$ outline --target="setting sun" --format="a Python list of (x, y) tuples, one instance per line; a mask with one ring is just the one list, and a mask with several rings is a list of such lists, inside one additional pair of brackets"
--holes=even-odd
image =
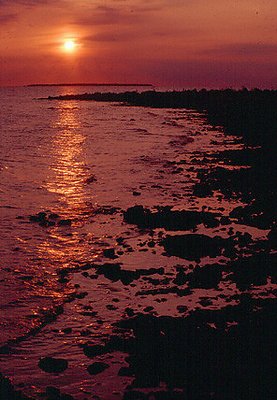
[(73, 40), (66, 40), (63, 45), (65, 51), (69, 52), (73, 52), (76, 48), (76, 46), (77, 46), (75, 41)]

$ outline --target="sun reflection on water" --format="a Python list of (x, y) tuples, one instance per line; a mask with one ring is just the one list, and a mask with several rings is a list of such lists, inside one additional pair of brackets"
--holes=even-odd
[(75, 209), (84, 199), (84, 181), (86, 174), (86, 167), (83, 158), (83, 149), (85, 140), (85, 136), (81, 132), (81, 125), (78, 116), (78, 108), (74, 102), (69, 102), (65, 107), (61, 105), (58, 109), (58, 120), (52, 125), (56, 133), (53, 140), (52, 145), (53, 162), (51, 166), (54, 176), (48, 182), (46, 186), (49, 191), (61, 195), (62, 200), (66, 202), (68, 207)]
[(79, 114), (80, 111), (75, 102), (73, 101), (66, 104), (58, 103), (57, 114), (57, 118), (53, 122), (52, 126), (54, 133), (50, 149), (52, 160), (49, 169), (49, 175), (45, 187), (50, 192), (58, 195), (58, 200), (55, 205), (53, 211), (57, 212), (62, 218), (67, 218), (72, 221), (72, 225), (64, 227), (55, 226), (50, 229), (46, 239), (39, 247), (39, 252), (43, 258), (47, 258), (51, 263), (67, 265), (73, 262), (80, 261), (90, 252), (89, 247), (84, 245), (85, 241), (84, 235), (77, 230), (84, 215), (87, 215), (88, 191), (85, 184), (88, 173), (88, 168), (85, 163), (84, 147), (86, 138), (82, 132), (82, 127)]

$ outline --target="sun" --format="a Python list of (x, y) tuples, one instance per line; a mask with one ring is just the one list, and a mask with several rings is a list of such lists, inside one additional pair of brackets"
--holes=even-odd
[(71, 39), (69, 39), (64, 41), (63, 47), (66, 52), (74, 52), (76, 49), (77, 45), (75, 41)]

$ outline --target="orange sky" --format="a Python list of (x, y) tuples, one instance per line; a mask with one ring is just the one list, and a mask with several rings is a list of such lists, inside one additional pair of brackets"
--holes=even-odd
[[(260, 87), (277, 88), (277, 0), (111, 0), (107, 1), (91, 0), (0, 0), (0, 85), (16, 85), (40, 82), (141, 82), (180, 87)], [(64, 51), (63, 44), (66, 39), (75, 39), (76, 47), (72, 53)]]

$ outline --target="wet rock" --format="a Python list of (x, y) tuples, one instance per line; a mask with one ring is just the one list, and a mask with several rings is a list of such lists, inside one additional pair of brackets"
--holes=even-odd
[(75, 296), (75, 298), (80, 299), (81, 299), (85, 298), (88, 294), (88, 292), (79, 292), (81, 293), (76, 293)]
[(0, 373), (0, 399), (3, 400), (34, 400), (34, 399), (23, 394), (21, 391), (15, 390), (9, 379), (4, 376)]
[(193, 288), (206, 288), (204, 289), (216, 288), (220, 282), (222, 278), (222, 266), (221, 266), (217, 264), (212, 264), (214, 265), (208, 265), (204, 267), (200, 268), (199, 266), (196, 266), (194, 270), (185, 277), (187, 277), (188, 285)]
[(72, 333), (72, 328), (69, 327), (67, 328), (62, 329), (62, 331), (64, 334), (68, 334)]
[(109, 249), (104, 249), (103, 252), (103, 256), (107, 258), (114, 259), (118, 258), (118, 257), (115, 253), (115, 249), (113, 248), (107, 248)]
[(55, 220), (60, 218), (60, 216), (56, 213), (50, 213), (48, 217), (50, 219), (54, 219)]
[(96, 266), (97, 273), (100, 275), (103, 275), (108, 279), (115, 282), (120, 280), (124, 285), (130, 285), (133, 281), (138, 279), (142, 276), (157, 274), (164, 274), (164, 268), (137, 269), (133, 271), (121, 269), (121, 263), (111, 264), (107, 263), (100, 266)]
[(103, 372), (104, 371), (108, 368), (109, 368), (109, 365), (105, 363), (101, 362), (95, 362), (87, 367), (87, 369), (90, 375), (96, 375)]
[(175, 294), (180, 297), (186, 296), (191, 294), (191, 289), (189, 288), (180, 289), (180, 288), (176, 286), (171, 286), (173, 287), (161, 288), (145, 290), (141, 290), (139, 291), (134, 295), (139, 296), (153, 295), (153, 296), (162, 294), (166, 295), (167, 294)]
[[(171, 390), (168, 392), (161, 391), (151, 392), (148, 395), (148, 396), (147, 400), (183, 400), (187, 397), (185, 393), (187, 392), (183, 391), (179, 391)], [(191, 397), (192, 400), (200, 400), (199, 398)], [(208, 397), (207, 400), (210, 400)]]
[[(275, 346), (274, 333), (272, 329), (272, 324), (276, 317), (276, 304), (272, 301), (261, 302), (257, 299), (252, 305), (247, 298), (240, 306), (234, 307), (230, 306), (220, 310), (200, 310), (184, 318), (158, 317), (142, 314), (128, 320), (124, 319), (117, 324), (120, 328), (130, 330), (134, 333), (134, 340), (129, 349), (129, 355), (126, 359), (130, 369), (134, 374), (133, 388), (159, 387), (161, 381), (172, 388), (183, 388), (184, 393), (191, 393), (190, 399), (210, 399), (210, 392), (214, 393), (216, 399), (229, 400), (235, 398), (246, 399), (273, 398), (274, 388), (268, 382), (274, 382), (274, 360), (272, 356)], [(168, 393), (165, 398), (172, 399)], [(232, 326), (226, 329), (230, 321)], [(188, 397), (183, 394), (180, 399)]]
[(236, 208), (230, 212), (230, 218), (236, 219), (238, 223), (250, 226), (253, 226), (262, 229), (269, 229), (272, 225), (275, 220), (276, 222), (276, 216), (275, 218), (274, 213), (271, 209), (265, 211), (266, 204), (261, 204), (254, 202), (249, 205), (244, 207), (240, 206)]
[(93, 175), (92, 175), (86, 179), (85, 182), (87, 184), (93, 183), (97, 181), (97, 178)]
[(4, 355), (11, 354), (12, 350), (11, 346), (7, 344), (6, 344), (0, 347), (0, 354), (6, 354)]
[(64, 371), (68, 368), (68, 361), (64, 359), (55, 358), (49, 357), (44, 357), (46, 358), (41, 358), (38, 365), (40, 369), (41, 369), (45, 372), (52, 373), (60, 373)]
[(265, 285), (269, 276), (270, 276), (274, 284), (277, 282), (277, 254), (260, 253), (249, 257), (242, 258), (238, 260), (228, 264), (228, 268), (232, 273), (231, 277), (236, 283), (239, 288), (244, 289), (249, 287), (252, 285), (258, 286)]
[(177, 273), (176, 277), (173, 281), (173, 283), (179, 286), (179, 285), (183, 285), (188, 281), (187, 274), (186, 275), (183, 268), (180, 268)]
[(200, 260), (200, 258), (208, 256), (211, 257), (215, 257), (219, 256), (222, 252), (226, 244), (231, 242), (227, 240), (229, 239), (224, 239), (217, 236), (213, 238), (205, 235), (199, 234), (187, 234), (189, 235), (168, 236), (160, 243), (164, 248), (166, 252), (169, 256), (175, 256), (186, 259), (191, 260)]
[(61, 226), (70, 226), (72, 225), (72, 221), (69, 219), (62, 219), (58, 221), (58, 225)]
[(132, 369), (124, 367), (121, 367), (118, 373), (118, 376), (125, 376), (130, 377), (134, 376), (134, 371), (132, 371)]
[(85, 337), (91, 335), (92, 333), (92, 331), (88, 329), (84, 329), (80, 331), (80, 335)]
[(274, 228), (268, 233), (267, 238), (268, 239), (270, 248), (275, 249), (273, 250), (277, 250), (277, 229), (276, 227)]
[(187, 306), (181, 305), (179, 305), (176, 307), (179, 313), (184, 313), (188, 310)]
[(210, 197), (213, 195), (213, 191), (212, 190), (208, 184), (198, 183), (200, 184), (195, 184), (193, 191), (194, 196), (202, 198), (209, 197)]
[(124, 393), (123, 400), (147, 400), (148, 398), (149, 397), (145, 394), (141, 392), (137, 391), (128, 391)]
[(106, 304), (106, 308), (111, 311), (114, 311), (118, 309), (119, 308), (111, 304), (108, 304), (107, 306)]
[(47, 400), (59, 400), (61, 395), (60, 392), (60, 390), (58, 388), (51, 386), (47, 387), (46, 386), (45, 393), (46, 397), (47, 395)]
[(130, 317), (134, 316), (135, 314), (134, 310), (131, 308), (127, 307), (125, 310), (125, 313)]
[(55, 222), (53, 221), (48, 220), (44, 220), (40, 222), (39, 225), (43, 227), (46, 227), (55, 226)]
[(47, 211), (48, 212), (40, 212), (34, 215), (29, 216), (30, 223), (31, 222), (35, 222), (39, 224), (40, 226), (45, 227), (49, 227), (54, 226), (57, 224), (59, 226), (70, 226), (73, 222), (69, 219), (61, 219), (61, 218), (58, 214)]
[(141, 228), (162, 228), (173, 231), (176, 230), (190, 230), (196, 228), (196, 226), (202, 223), (208, 227), (215, 227), (219, 225), (219, 222), (216, 215), (208, 212), (186, 211), (172, 211), (170, 207), (159, 207), (158, 212), (152, 212), (148, 209), (138, 205), (128, 209), (123, 213), (125, 222), (136, 225)]
[(207, 298), (203, 299), (202, 298), (199, 302), (200, 305), (204, 307), (208, 307), (208, 306), (212, 305), (212, 303), (211, 299)]
[(221, 225), (229, 225), (231, 222), (230, 218), (226, 216), (222, 216), (224, 217), (221, 217), (220, 222)]
[(83, 347), (83, 351), (86, 356), (90, 358), (101, 355), (106, 354), (107, 350), (105, 346), (101, 345), (84, 345)]
[(46, 220), (46, 216), (47, 216), (46, 212), (40, 212), (35, 215), (31, 215), (29, 218), (30, 221), (33, 222), (42, 222)]
[(59, 400), (74, 400), (74, 397), (68, 394), (61, 394)]
[(154, 309), (154, 307), (150, 306), (148, 306), (144, 308), (143, 311), (147, 313), (153, 311)]

